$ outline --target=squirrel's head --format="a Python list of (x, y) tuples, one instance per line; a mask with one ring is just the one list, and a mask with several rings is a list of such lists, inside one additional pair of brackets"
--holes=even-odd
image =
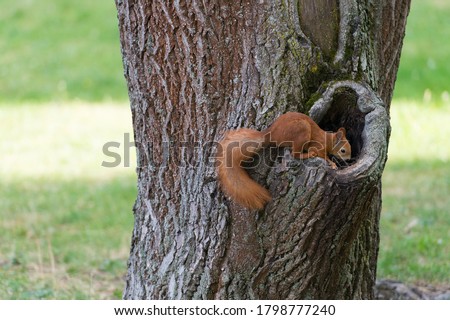
[(346, 137), (346, 132), (345, 128), (342, 127), (338, 129), (338, 130), (334, 135), (334, 139), (333, 139), (335, 144), (331, 153), (333, 155), (344, 160), (349, 160), (351, 157), (351, 146)]

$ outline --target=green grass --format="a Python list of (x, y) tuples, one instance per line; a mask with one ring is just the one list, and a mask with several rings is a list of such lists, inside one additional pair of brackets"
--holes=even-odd
[(408, 19), (407, 30), (394, 95), (394, 102), (391, 108), (392, 124), (392, 134), (389, 150), (389, 158), (383, 177), (383, 207), (381, 223), (381, 244), (379, 257), (378, 274), (379, 278), (392, 278), (408, 282), (449, 283), (450, 261), (450, 237), (448, 231), (450, 227), (450, 146), (448, 138), (450, 134), (450, 66), (448, 59), (450, 48), (450, 27), (448, 23), (450, 12), (450, 2), (446, 0), (431, 0), (429, 1), (412, 1), (411, 11)]
[[(125, 102), (127, 96), (121, 61), (114, 1), (18, 0), (3, 4), (0, 16), (0, 133), (2, 139), (0, 149), (0, 299), (63, 299), (120, 298), (123, 286), (133, 221), (132, 208), (136, 195), (136, 178), (133, 167), (104, 168), (101, 163), (112, 160), (103, 154), (102, 147), (108, 141), (124, 142), (124, 133), (131, 132), (131, 114)], [(393, 129), (387, 166), (383, 178), (383, 205), (378, 276), (412, 282), (449, 283), (450, 172), (450, 126), (449, 93), (450, 65), (448, 61), (450, 30), (447, 23), (450, 12), (450, 3), (446, 0), (413, 1), (391, 113)], [(134, 149), (130, 149), (130, 164), (135, 163)]]
[(448, 104), (450, 101), (450, 65), (449, 61), (450, 43), (450, 28), (449, 24), (450, 8), (450, 1), (446, 0), (437, 0), (417, 1), (413, 0), (411, 6), (411, 11), (408, 19), (406, 32), (398, 76), (395, 89), (394, 99), (422, 101), (426, 103), (431, 102), (435, 104)]
[[(56, 299), (120, 298), (124, 284), (123, 277), (125, 273), (133, 221), (132, 208), (136, 195), (135, 169), (122, 166), (114, 168), (102, 167), (102, 161), (112, 161), (103, 154), (102, 147), (107, 141), (118, 141), (123, 146), (124, 133), (130, 133), (131, 115), (126, 105), (97, 105), (73, 104), (69, 106), (45, 105), (0, 108), (0, 117), (4, 123), (0, 127), (0, 136), (9, 138), (0, 145), (1, 162), (0, 171), (0, 210), (1, 214), (0, 235), (0, 298), (27, 299), (35, 298)], [(135, 150), (131, 149), (130, 163), (135, 163)]]
[(383, 210), (381, 224), (381, 246), (379, 260), (378, 278), (390, 278), (408, 282), (431, 283), (435, 284), (444, 283), (449, 284), (450, 256), (450, 239), (449, 235), (450, 217), (449, 213), (450, 201), (448, 197), (450, 193), (450, 181), (449, 162), (433, 161), (423, 161), (407, 163), (392, 163), (385, 169), (384, 182)]
[(17, 299), (65, 299), (120, 298), (124, 284), (123, 277), (125, 271), (132, 226), (131, 204), (136, 193), (134, 180), (127, 177), (120, 177), (105, 181), (99, 182), (94, 179), (59, 180), (30, 178), (25, 180), (0, 184), (0, 192), (5, 199), (0, 206), (2, 212), (0, 254), (0, 298)]
[(0, 103), (18, 103), (26, 101), (37, 102), (77, 100), (92, 101), (118, 100), (125, 101), (127, 96), (121, 61), (116, 8), (113, 0), (96, 1), (86, 0), (75, 1), (61, 0), (17, 0), (12, 2), (1, 1), (0, 22)]
[(408, 282), (449, 283), (450, 258), (450, 236), (448, 231), (450, 226), (450, 145), (448, 138), (450, 134), (450, 106), (438, 108), (427, 108), (411, 103), (406, 104), (394, 103), (391, 110), (393, 128), (389, 150), (389, 158), (383, 177), (383, 206), (381, 224), (381, 241), (378, 276), (382, 278), (393, 278)]

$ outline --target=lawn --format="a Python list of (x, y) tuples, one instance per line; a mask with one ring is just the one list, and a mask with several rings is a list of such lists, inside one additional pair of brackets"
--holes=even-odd
[(446, 0), (412, 0), (411, 10), (408, 20), (401, 61), (396, 84), (394, 100), (411, 100), (429, 102), (436, 104), (450, 104), (450, 65), (449, 61), (450, 45), (450, 27), (449, 23), (450, 7), (450, 1)]
[[(114, 169), (101, 165), (112, 160), (103, 153), (103, 146), (110, 141), (119, 142), (122, 161), (129, 150), (131, 164), (135, 163), (134, 149), (124, 150), (124, 140), (131, 131), (131, 119), (121, 62), (114, 1), (18, 0), (2, 7), (0, 14), (0, 133), (2, 140), (0, 147), (0, 299), (67, 299), (120, 298), (133, 225), (132, 207), (136, 196), (136, 175), (133, 167), (126, 167), (124, 161)], [(413, 1), (391, 113), (392, 129), (388, 161), (383, 178), (383, 204), (378, 276), (414, 283), (449, 284), (450, 257), (450, 165), (450, 100), (450, 65), (447, 60), (450, 49), (450, 27), (445, 27), (450, 13), (450, 2), (443, 0)]]
[(410, 102), (406, 104), (394, 103), (391, 110), (392, 135), (390, 142), (387, 165), (383, 177), (383, 204), (381, 224), (381, 241), (378, 270), (378, 277), (396, 279), (408, 282), (445, 283), (449, 286), (450, 254), (450, 146), (448, 139), (450, 135), (450, 106), (437, 108), (435, 107), (425, 108)]
[(12, 2), (6, 2), (1, 6), (0, 15), (0, 83), (0, 103), (64, 101), (73, 100), (93, 101), (116, 100), (125, 101), (127, 97), (121, 61), (115, 5), (113, 0), (105, 1), (80, 0), (76, 1), (62, 0), (17, 0)]
[[(0, 172), (0, 211), (2, 215), (0, 227), (0, 298), (27, 299), (39, 298), (60, 299), (120, 298), (124, 284), (123, 280), (129, 248), (133, 222), (132, 208), (136, 193), (136, 180), (134, 168), (124, 166), (125, 162), (114, 168), (102, 166), (102, 162), (112, 162), (103, 153), (103, 145), (110, 141), (120, 142), (123, 147), (124, 135), (130, 133), (132, 115), (125, 104), (75, 104), (66, 105), (28, 105), (17, 107), (0, 107), (0, 117), (4, 123), (0, 127), (0, 136), (9, 138), (0, 144), (1, 163)], [(129, 162), (135, 163), (135, 150), (131, 149)], [(125, 152), (122, 147), (112, 150), (123, 156)]]

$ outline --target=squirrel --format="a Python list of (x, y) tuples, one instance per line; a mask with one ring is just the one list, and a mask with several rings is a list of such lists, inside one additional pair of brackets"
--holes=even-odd
[(244, 128), (228, 131), (220, 142), (217, 153), (219, 182), (224, 193), (237, 203), (249, 209), (262, 209), (272, 198), (269, 191), (252, 179), (241, 165), (243, 161), (248, 161), (262, 148), (273, 145), (277, 147), (290, 147), (292, 155), (298, 159), (305, 159), (313, 157), (320, 157), (326, 160), (333, 169), (337, 169), (336, 165), (328, 156), (329, 154), (348, 161), (351, 157), (351, 146), (346, 137), (346, 130), (342, 127), (336, 132), (327, 132), (323, 130), (307, 115), (296, 112), (289, 112), (280, 116), (267, 129), (260, 131)]

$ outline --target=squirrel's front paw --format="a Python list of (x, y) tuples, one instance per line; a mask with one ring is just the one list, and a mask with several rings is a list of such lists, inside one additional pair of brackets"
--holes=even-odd
[(333, 162), (331, 162), (330, 165), (332, 169), (337, 170), (337, 165)]

